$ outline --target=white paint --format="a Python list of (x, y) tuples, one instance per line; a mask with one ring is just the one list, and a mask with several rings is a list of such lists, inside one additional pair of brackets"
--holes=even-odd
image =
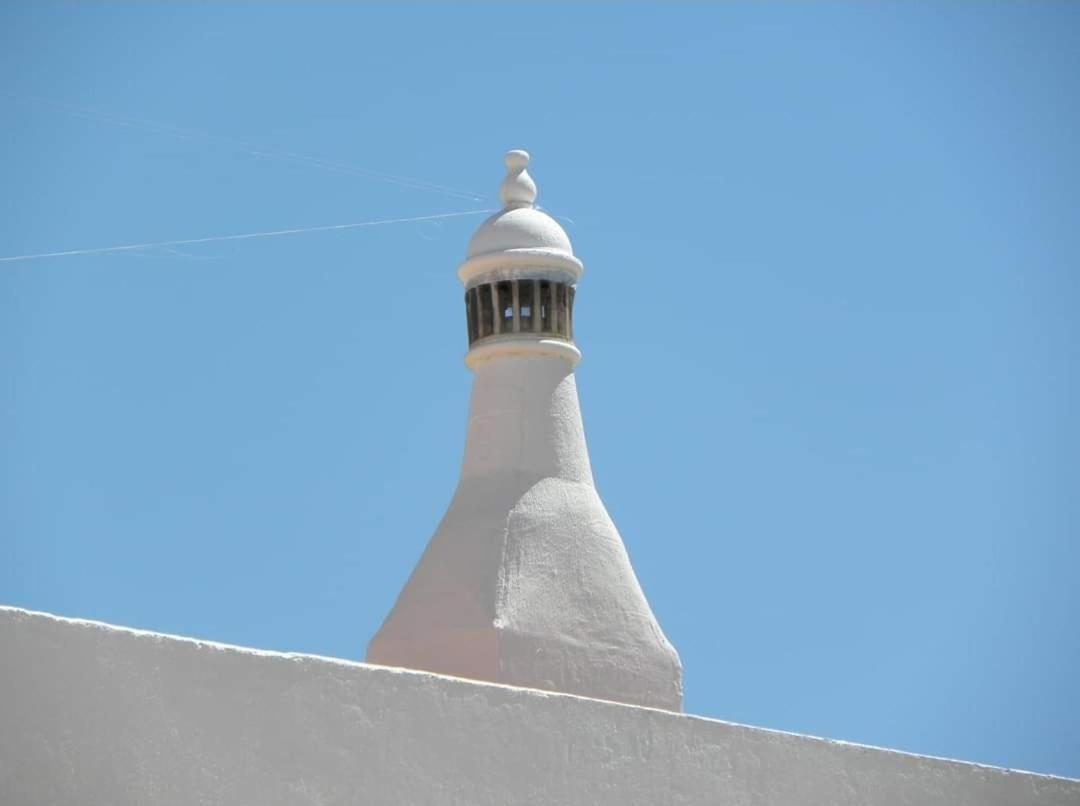
[[(505, 162), (507, 169), (507, 173), (500, 186), (500, 199), (506, 208), (515, 208), (530, 207), (534, 204), (537, 197), (537, 187), (531, 177), (526, 170), (530, 160), (529, 154), (522, 150), (510, 150), (505, 156)], [(567, 241), (567, 252), (570, 245)]]
[(527, 277), (553, 280), (557, 282), (575, 283), (583, 272), (583, 266), (577, 258), (552, 248), (528, 248), (522, 247), (478, 255), (465, 260), (458, 269), (458, 277), (466, 287), (506, 279), (521, 279)]
[(477, 283), (531, 276), (571, 283), (575, 283), (584, 270), (581, 261), (574, 256), (570, 239), (560, 225), (550, 216), (533, 206), (537, 195), (537, 187), (526, 169), (530, 157), (525, 151), (515, 150), (506, 154), (507, 174), (500, 187), (500, 197), (505, 207), (484, 221), (474, 234), (468, 246), (466, 259), (458, 269), (458, 277), (467, 287)]
[(568, 236), (558, 223), (549, 215), (533, 207), (513, 207), (504, 209), (485, 220), (471, 239), (468, 249), (468, 258), (516, 249), (548, 249), (572, 255), (572, 247)]
[(979, 766), (746, 727), (668, 712), (308, 656), (254, 651), (0, 608), (0, 802), (7, 806), (191, 806), (351, 806), (355, 803), (466, 806), (521, 804), (795, 806), (1078, 806), (1080, 781)]
[[(623, 543), (594, 486), (573, 372), (580, 354), (574, 344), (525, 332), (477, 343), (465, 360), (475, 374), (462, 473), (449, 509), (367, 653), (370, 662), (676, 710), (681, 709), (681, 664), (651, 611), (632, 568)], [(572, 257), (569, 240), (553, 220), (531, 207), (537, 189), (525, 170), (528, 155), (510, 151), (501, 195), (508, 208), (482, 225), (471, 246), (535, 249), (542, 240)], [(542, 235), (512, 224), (505, 239), (499, 221), (528, 213), (547, 220)], [(482, 253), (504, 257), (506, 253), (493, 250)]]
[(512, 333), (501, 336), (486, 337), (483, 342), (472, 347), (466, 355), (465, 362), (469, 368), (475, 369), (483, 362), (500, 357), (538, 357), (542, 356), (559, 358), (574, 366), (580, 361), (581, 353), (573, 343), (553, 338), (536, 338), (527, 334)]

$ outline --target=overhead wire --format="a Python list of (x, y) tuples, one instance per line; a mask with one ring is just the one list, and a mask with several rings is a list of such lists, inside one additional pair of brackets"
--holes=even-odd
[(0, 257), (0, 263), (118, 252), (123, 252), (227, 241), (274, 237), (304, 233), (334, 231), (386, 225), (439, 220), (494, 212), (489, 209), (481, 209), (403, 218), (387, 219), (341, 224), (287, 229), (153, 242), (51, 252)]
[[(0, 94), (25, 100), (82, 117), (114, 125), (136, 128), (176, 138), (223, 145), (257, 157), (284, 160), (342, 174), (355, 175), (419, 191), (436, 193), (471, 202), (484, 202), (486, 197), (473, 192), (410, 177), (379, 171), (290, 151), (266, 147), (233, 138), (105, 112), (94, 108), (27, 95), (18, 95), (0, 90)], [(108, 253), (161, 249), (177, 246), (369, 227), (391, 224), (431, 221), (492, 212), (484, 209), (401, 218), (377, 220), (335, 225), (296, 228), (208, 237), (181, 239), (104, 247), (46, 252), (0, 257), (0, 263)]]
[(40, 105), (54, 108), (79, 116), (115, 125), (137, 128), (181, 139), (196, 140), (228, 146), (247, 154), (258, 157), (283, 160), (344, 174), (359, 176), (419, 191), (436, 193), (474, 202), (483, 202), (487, 198), (477, 193), (406, 176), (375, 170), (286, 150), (267, 147), (237, 139), (194, 129), (183, 128), (106, 112), (89, 107), (34, 96), (20, 95), (4, 92), (9, 97), (18, 97)]

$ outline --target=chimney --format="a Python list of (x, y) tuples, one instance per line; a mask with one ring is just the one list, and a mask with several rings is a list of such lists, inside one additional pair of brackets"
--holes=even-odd
[(368, 645), (368, 662), (681, 711), (681, 664), (645, 599), (620, 536), (594, 486), (573, 371), (582, 356), (573, 339), (573, 301), (583, 267), (559, 223), (534, 206), (538, 189), (527, 171), (530, 155), (517, 149), (506, 154), (507, 174), (499, 188), (503, 209), (486, 220), (475, 233), (457, 274), (464, 286), (469, 349), (464, 361), (475, 375), (469, 411), (464, 459), (457, 488), (447, 511), (383, 625)]

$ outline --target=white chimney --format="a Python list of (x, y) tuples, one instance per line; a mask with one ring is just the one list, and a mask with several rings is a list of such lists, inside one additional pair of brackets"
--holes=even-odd
[(535, 207), (536, 186), (526, 170), (530, 156), (522, 150), (506, 154), (508, 172), (499, 189), (504, 208), (481, 224), (457, 273), (464, 285), (470, 348), (464, 362), (475, 373), (461, 476), (451, 504), (394, 606), (367, 649), (368, 662), (675, 710), (682, 709), (681, 663), (661, 630), (636, 579), (623, 543), (594, 486), (573, 371), (581, 355), (573, 340), (572, 316), (575, 286), (583, 271), (564, 230), (549, 216)]

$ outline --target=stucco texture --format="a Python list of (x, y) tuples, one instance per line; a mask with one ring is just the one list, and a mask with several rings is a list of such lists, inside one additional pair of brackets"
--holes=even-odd
[(658, 710), (301, 655), (266, 653), (0, 608), (0, 802), (8, 806), (162, 805), (216, 804), (272, 806), (278, 804), (660, 804), (888, 806), (1078, 806), (1080, 782), (909, 755), (750, 728)]
[(562, 358), (505, 356), (479, 364), (473, 389), (461, 477), (448, 511), (367, 652), (369, 662), (675, 710), (681, 709), (681, 666), (676, 652), (663, 634), (641, 588), (621, 538), (594, 485), (572, 366)]

